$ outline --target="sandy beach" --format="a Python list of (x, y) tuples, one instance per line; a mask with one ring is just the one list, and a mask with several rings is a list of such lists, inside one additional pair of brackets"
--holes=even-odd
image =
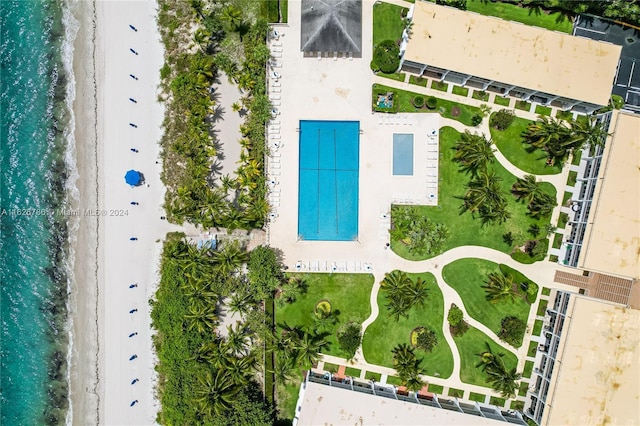
[[(167, 232), (179, 229), (161, 219), (164, 190), (160, 180), (159, 141), (162, 133), (163, 107), (157, 101), (160, 68), (163, 62), (163, 50), (156, 24), (156, 3), (152, 1), (101, 1), (96, 3), (80, 2), (74, 4), (74, 14), (80, 22), (80, 29), (75, 43), (74, 64), (77, 94), (75, 104), (79, 200), (78, 210), (82, 212), (75, 247), (75, 281), (72, 287), (72, 304), (74, 347), (71, 370), (72, 424), (142, 425), (154, 423), (158, 408), (154, 395), (155, 377), (148, 301), (152, 296), (158, 281), (159, 260), (163, 239)], [(144, 173), (145, 183), (135, 188), (125, 184), (124, 175), (130, 168)]]

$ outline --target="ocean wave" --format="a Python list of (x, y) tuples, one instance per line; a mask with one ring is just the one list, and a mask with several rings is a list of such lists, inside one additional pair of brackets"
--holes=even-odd
[[(77, 187), (77, 181), (79, 177), (76, 154), (75, 125), (75, 115), (73, 106), (76, 96), (76, 82), (73, 68), (74, 50), (74, 44), (79, 28), (79, 21), (73, 16), (69, 2), (65, 1), (63, 8), (63, 16), (62, 20), (65, 30), (61, 59), (67, 77), (66, 92), (66, 106), (69, 114), (69, 118), (64, 133), (64, 140), (66, 141), (65, 158), (67, 177), (65, 184), (66, 200), (66, 207), (73, 209), (77, 208), (79, 201), (79, 191)], [(67, 294), (71, 294), (73, 285), (75, 281), (74, 271), (75, 257), (75, 244), (79, 227), (79, 217), (71, 215), (68, 219), (68, 225), (67, 241), (68, 252), (65, 264), (67, 279)], [(66, 355), (67, 370), (66, 381), (70, 393), (71, 369), (71, 364), (73, 349), (73, 316), (69, 315), (65, 329), (69, 342)], [(69, 396), (68, 407), (65, 420), (66, 425), (71, 425), (73, 420), (73, 409), (72, 400)], [(67, 312), (72, 312), (71, 299), (67, 298)]]

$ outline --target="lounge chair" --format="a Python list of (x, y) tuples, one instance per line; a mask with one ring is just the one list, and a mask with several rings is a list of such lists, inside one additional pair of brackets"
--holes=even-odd
[(280, 170), (272, 170), (268, 173), (271, 175), (275, 175), (273, 176), (280, 175)]

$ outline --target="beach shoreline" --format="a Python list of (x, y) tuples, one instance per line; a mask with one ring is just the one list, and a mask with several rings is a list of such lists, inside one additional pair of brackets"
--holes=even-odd
[[(72, 345), (70, 383), (71, 409), (68, 424), (155, 424), (159, 404), (156, 396), (157, 378), (154, 368), (156, 360), (153, 348), (149, 301), (153, 297), (159, 278), (159, 262), (165, 233), (183, 229), (163, 221), (164, 187), (160, 179), (160, 141), (164, 116), (163, 105), (158, 102), (159, 70), (164, 60), (164, 52), (156, 22), (157, 3), (149, 0), (131, 0), (126, 2), (110, 1), (85, 2), (77, 0), (70, 5), (80, 26), (74, 45), (73, 65), (76, 85), (76, 98), (74, 102), (78, 199), (77, 211), (98, 211), (95, 215), (81, 215), (72, 248), (76, 255), (70, 300)], [(124, 173), (131, 169), (144, 172), (144, 184), (133, 188), (124, 183)]]
[[(76, 253), (73, 268), (73, 278), (70, 287), (70, 310), (72, 341), (70, 361), (70, 412), (67, 418), (70, 424), (99, 424), (98, 362), (99, 350), (97, 337), (98, 275), (98, 217), (80, 215), (76, 218), (78, 226), (71, 249)], [(76, 89), (76, 95), (73, 106), (75, 118), (75, 146), (76, 166), (80, 178), (76, 182), (78, 194), (77, 205), (71, 207), (77, 211), (83, 211), (94, 208), (98, 205), (97, 170), (98, 165), (96, 131), (96, 88), (94, 54), (95, 26), (95, 8), (93, 2), (78, 1), (68, 4), (79, 26), (74, 45), (73, 66)]]

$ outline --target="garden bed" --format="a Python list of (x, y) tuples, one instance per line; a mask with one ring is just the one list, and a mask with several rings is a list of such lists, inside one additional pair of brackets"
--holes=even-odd
[(505, 106), (509, 106), (511, 99), (507, 97), (500, 96), (497, 93), (494, 99), (494, 103), (498, 105)]

